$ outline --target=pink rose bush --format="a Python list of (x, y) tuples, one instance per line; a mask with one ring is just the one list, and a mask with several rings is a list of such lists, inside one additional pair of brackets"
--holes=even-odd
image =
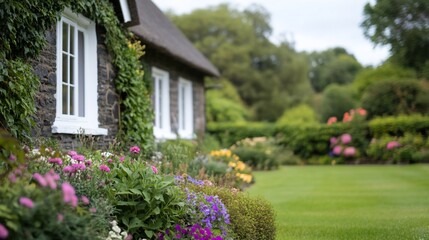
[(356, 159), (354, 158), (358, 157), (358, 152), (356, 148), (352, 145), (353, 141), (353, 137), (349, 134), (345, 133), (337, 137), (331, 137), (330, 140), (331, 156), (334, 157), (338, 158), (334, 163), (340, 162), (339, 163), (343, 162), (347, 160)]

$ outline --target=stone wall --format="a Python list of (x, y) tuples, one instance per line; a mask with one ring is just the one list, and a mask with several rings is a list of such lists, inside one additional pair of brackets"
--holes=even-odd
[[(36, 123), (36, 127), (33, 131), (33, 136), (37, 138), (40, 137), (52, 138), (58, 140), (61, 145), (65, 148), (70, 149), (80, 146), (80, 140), (76, 135), (68, 134), (54, 134), (51, 127), (54, 122), (56, 113), (56, 101), (55, 97), (56, 89), (56, 30), (55, 27), (46, 34), (47, 39), (47, 43), (39, 58), (32, 62), (35, 74), (39, 76), (41, 84), (37, 95), (35, 101), (37, 112), (35, 119)], [(115, 73), (111, 58), (104, 44), (104, 29), (97, 27), (97, 33), (98, 71), (98, 112), (99, 127), (108, 129), (108, 136), (94, 136), (94, 141), (95, 147), (100, 148), (107, 147), (114, 139), (118, 131), (119, 123), (119, 114), (118, 97), (115, 91), (114, 79)]]
[(204, 79), (204, 74), (173, 58), (161, 52), (150, 45), (146, 45), (146, 53), (142, 60), (150, 67), (155, 67), (168, 72), (170, 79), (170, 121), (172, 132), (177, 132), (178, 126), (178, 84), (179, 78), (183, 78), (192, 82), (193, 92), (193, 100), (194, 130), (197, 135), (202, 136), (205, 131), (205, 102)]

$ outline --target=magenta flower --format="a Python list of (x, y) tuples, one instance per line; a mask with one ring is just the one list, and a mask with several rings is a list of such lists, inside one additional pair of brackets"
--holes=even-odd
[(92, 161), (91, 160), (87, 160), (86, 159), (85, 164), (87, 167), (91, 167), (92, 165)]
[(11, 183), (15, 183), (17, 180), (16, 175), (14, 174), (9, 174), (8, 178)]
[(45, 179), (50, 188), (54, 190), (55, 189), (57, 188), (57, 183), (55, 179), (55, 176), (51, 174), (47, 173), (49, 174), (45, 174)]
[(108, 159), (107, 162), (109, 163), (113, 163), (113, 160), (112, 159)]
[(38, 182), (39, 185), (43, 187), (45, 187), (49, 184), (48, 183), (46, 180), (42, 175), (38, 173), (34, 173), (33, 175), (33, 179)]
[(79, 171), (77, 170), (84, 171), (86, 168), (85, 164), (77, 163), (79, 164), (73, 164), (71, 165), (73, 169), (74, 172)]
[(76, 195), (75, 196), (75, 191), (74, 187), (70, 184), (66, 182), (65, 182), (62, 184), (63, 200), (66, 203), (68, 203), (73, 207), (77, 206), (78, 199)]
[(130, 148), (130, 152), (136, 154), (140, 153), (140, 148), (138, 146), (134, 146)]
[(6, 227), (0, 223), (0, 239), (6, 239), (8, 237), (9, 233)]
[(14, 154), (10, 154), (9, 159), (11, 161), (15, 161), (16, 160), (16, 156)]
[(110, 168), (106, 165), (102, 164), (104, 165), (100, 165), (99, 169), (102, 171), (106, 172), (110, 172)]
[(337, 142), (337, 138), (333, 137), (330, 138), (330, 143), (331, 145), (335, 145)]
[(76, 160), (76, 161), (80, 162), (85, 160), (85, 157), (82, 155), (77, 154), (73, 156), (72, 155), (72, 159)]
[(400, 143), (396, 141), (392, 141), (388, 142), (386, 147), (388, 151), (389, 150), (393, 150), (392, 149), (400, 147)]
[(68, 155), (71, 157), (75, 156), (76, 154), (77, 156), (77, 152), (75, 151), (68, 151)]
[(20, 197), (19, 199), (19, 203), (24, 206), (28, 208), (32, 208), (34, 207), (34, 203), (33, 202), (30, 198), (24, 197)]
[(126, 157), (122, 156), (119, 158), (119, 160), (121, 163), (124, 162), (125, 158)]
[(340, 146), (335, 146), (333, 149), (333, 154), (339, 156), (340, 155), (342, 151), (342, 147)]
[(346, 147), (343, 152), (344, 156), (347, 157), (351, 157), (355, 156), (356, 152), (356, 151), (355, 147)]
[(62, 165), (62, 159), (60, 158), (50, 158), (48, 161), (51, 163), (55, 164)]
[(69, 173), (73, 172), (73, 167), (71, 166), (67, 166), (63, 168), (63, 172), (65, 173)]
[(89, 211), (92, 213), (96, 213), (96, 208), (92, 207), (94, 208), (90, 208)]
[(349, 144), (352, 140), (352, 138), (350, 134), (344, 134), (341, 136), (341, 140), (343, 144)]
[(151, 167), (153, 172), (156, 174), (158, 173), (158, 171), (156, 167), (152, 165)]
[(81, 196), (81, 200), (84, 205), (89, 205), (90, 203), (90, 199), (89, 201), (88, 197), (85, 196)]

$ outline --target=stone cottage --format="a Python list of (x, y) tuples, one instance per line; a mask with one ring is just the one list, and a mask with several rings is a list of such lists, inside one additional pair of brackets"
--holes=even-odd
[[(39, 57), (33, 64), (35, 72), (41, 79), (40, 92), (36, 99), (37, 113), (35, 135), (56, 138), (66, 146), (73, 147), (76, 143), (76, 134), (83, 130), (87, 135), (97, 136), (99, 145), (106, 145), (112, 141), (118, 132), (119, 114), (119, 104), (114, 82), (115, 72), (110, 55), (104, 43), (104, 30), (102, 26), (98, 26), (90, 19), (66, 9), (56, 27), (47, 33), (47, 45)], [(173, 139), (178, 137), (188, 139), (196, 138), (196, 134), (205, 131), (205, 109), (204, 76), (218, 76), (219, 72), (189, 41), (167, 18), (151, 0), (120, 0), (114, 2), (116, 11), (124, 26), (134, 33), (146, 46), (146, 54), (143, 60), (148, 67), (145, 74), (150, 74), (153, 82), (153, 108), (155, 112), (154, 135), (156, 139)]]

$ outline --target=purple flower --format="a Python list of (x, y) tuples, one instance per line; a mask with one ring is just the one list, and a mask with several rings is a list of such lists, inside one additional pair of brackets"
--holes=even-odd
[(85, 160), (85, 165), (88, 167), (92, 166), (92, 161), (91, 160), (87, 160), (86, 162)]
[(138, 146), (134, 146), (130, 148), (130, 152), (136, 154), (140, 153), (140, 148)]
[(84, 196), (81, 196), (81, 200), (84, 205), (89, 205), (90, 203), (90, 202), (88, 198), (89, 197)]
[(65, 173), (69, 173), (73, 172), (74, 168), (73, 170), (73, 167), (68, 165), (69, 166), (65, 166), (63, 169), (64, 174)]
[(6, 239), (8, 237), (9, 233), (6, 227), (0, 223), (0, 239)]
[(106, 165), (100, 165), (99, 169), (102, 171), (106, 172), (110, 172), (110, 168)]
[(153, 172), (153, 173), (157, 174), (158, 172), (158, 171), (156, 167), (152, 165), (151, 168)]
[(76, 160), (76, 161), (80, 162), (85, 160), (85, 157), (82, 155), (77, 154), (73, 156), (72, 155), (72, 159)]
[(352, 138), (350, 134), (345, 134), (341, 135), (341, 140), (343, 144), (349, 144), (352, 140)]
[(34, 203), (33, 202), (30, 198), (24, 197), (20, 197), (19, 199), (19, 203), (24, 206), (28, 208), (32, 208), (34, 207)]
[(16, 161), (16, 156), (14, 154), (10, 154), (9, 159), (11, 161)]
[(50, 158), (48, 161), (51, 163), (55, 164), (62, 165), (62, 159), (60, 158)]
[(74, 172), (79, 171), (77, 170), (84, 171), (86, 168), (85, 164), (77, 163), (79, 164), (73, 164), (71, 165), (73, 169)]
[(68, 150), (68, 155), (71, 157), (75, 156), (76, 154), (77, 156), (77, 152), (75, 151), (71, 151), (73, 150), (69, 151)]

